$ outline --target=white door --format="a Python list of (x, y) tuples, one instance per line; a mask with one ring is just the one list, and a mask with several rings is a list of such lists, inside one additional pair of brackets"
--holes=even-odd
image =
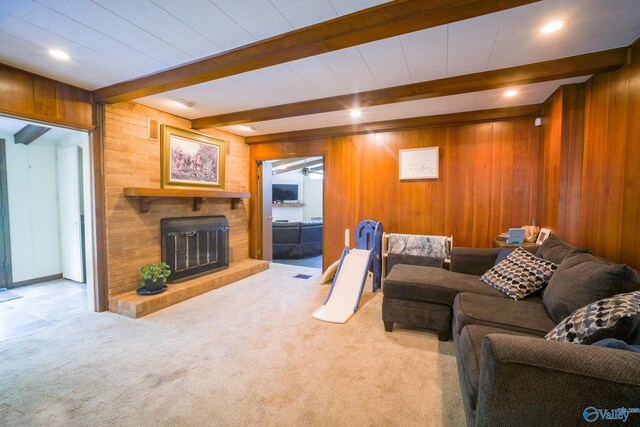
[(58, 154), (59, 194), (62, 270), (62, 277), (79, 282), (84, 282), (83, 258), (81, 224), (81, 199), (79, 165), (79, 149), (76, 145), (68, 147), (59, 147)]
[(262, 228), (263, 232), (262, 239), (262, 255), (260, 259), (270, 261), (272, 260), (272, 219), (272, 165), (268, 162), (262, 162), (260, 170), (260, 176), (262, 179)]

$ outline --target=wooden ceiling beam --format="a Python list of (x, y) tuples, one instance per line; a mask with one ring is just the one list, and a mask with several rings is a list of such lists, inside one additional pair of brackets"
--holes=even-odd
[(301, 140), (357, 134), (409, 129), (430, 126), (439, 126), (512, 119), (527, 117), (536, 117), (542, 115), (542, 104), (537, 104), (521, 106), (491, 109), (476, 111), (447, 114), (368, 123), (303, 130), (246, 137), (246, 143), (251, 144)]
[(14, 140), (15, 144), (21, 144), (28, 145), (33, 142), (46, 133), (52, 129), (49, 127), (45, 127), (32, 124), (27, 124), (17, 132), (14, 135)]
[(199, 118), (192, 120), (192, 128), (199, 129), (247, 123), (320, 113), (344, 110), (356, 107), (366, 107), (473, 92), (526, 84), (536, 83), (611, 71), (619, 68), (627, 63), (628, 48), (617, 48), (594, 53), (506, 68), (381, 89), (256, 109)]
[(420, 30), (434, 27), (540, 1), (534, 0), (396, 0), (256, 42), (234, 49), (144, 76), (98, 89), (93, 92), (94, 100), (101, 103), (116, 103), (164, 92), (287, 62)]

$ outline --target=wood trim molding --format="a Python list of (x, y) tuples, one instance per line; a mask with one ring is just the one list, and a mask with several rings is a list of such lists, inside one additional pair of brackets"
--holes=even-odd
[(93, 253), (94, 275), (94, 305), (97, 311), (105, 311), (109, 310), (108, 291), (108, 272), (106, 238), (106, 218), (104, 172), (104, 106), (100, 104), (93, 104), (93, 119), (96, 129), (90, 133), (90, 153), (92, 160), (93, 200), (94, 220), (93, 239), (94, 249)]
[(2, 84), (0, 91), (0, 115), (4, 115), (41, 123), (45, 125), (56, 125), (73, 129), (92, 130), (93, 126), (91, 114), (91, 92), (86, 90), (3, 64), (0, 64), (0, 80)]
[(274, 142), (311, 139), (321, 137), (368, 133), (406, 129), (431, 126), (438, 126), (499, 120), (506, 120), (527, 117), (536, 117), (542, 115), (542, 104), (534, 104), (522, 106), (501, 108), (474, 111), (413, 118), (366, 123), (354, 125), (339, 126), (269, 134), (246, 137), (246, 144), (270, 143)]
[(96, 102), (115, 103), (134, 99), (193, 85), (291, 61), (411, 32), (434, 27), (536, 2), (541, 0), (431, 0), (396, 0), (276, 36), (234, 49), (151, 74), (98, 89), (92, 93)]
[(387, 88), (305, 101), (199, 118), (192, 120), (192, 128), (199, 129), (231, 125), (342, 110), (353, 107), (366, 107), (487, 90), (517, 85), (536, 83), (592, 74), (616, 70), (627, 63), (628, 48), (617, 48), (594, 53), (506, 68)]
[(630, 46), (629, 48), (629, 52), (628, 63), (630, 64), (634, 64), (640, 62), (640, 37), (634, 41)]

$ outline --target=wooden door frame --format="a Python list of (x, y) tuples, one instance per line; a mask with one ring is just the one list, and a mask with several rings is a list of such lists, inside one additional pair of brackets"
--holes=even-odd
[(0, 211), (0, 217), (1, 219), (0, 230), (3, 234), (4, 238), (4, 244), (5, 266), (0, 266), (0, 268), (6, 268), (6, 287), (13, 283), (12, 272), (11, 252), (10, 233), (9, 215), (8, 206), (8, 194), (7, 173), (6, 150), (6, 142), (4, 139), (0, 139)]
[(60, 123), (48, 122), (32, 118), (28, 116), (2, 114), (3, 116), (58, 127), (65, 127), (76, 131), (88, 133), (88, 143), (90, 162), (90, 171), (92, 187), (92, 217), (93, 221), (92, 236), (92, 252), (94, 299), (94, 310), (100, 312), (108, 310), (108, 284), (106, 250), (106, 225), (105, 202), (104, 173), (104, 110), (102, 105), (93, 104), (93, 119), (94, 125), (93, 129), (61, 125)]
[(94, 128), (89, 134), (89, 145), (91, 164), (91, 179), (93, 186), (92, 203), (93, 227), (92, 231), (93, 235), (92, 244), (94, 291), (94, 306), (96, 311), (100, 312), (109, 310), (108, 291), (108, 273), (106, 239), (106, 217), (104, 176), (105, 172), (104, 163), (104, 105), (94, 103), (92, 107)]
[(251, 194), (255, 195), (255, 202), (250, 204), (250, 257), (254, 259), (262, 259), (258, 255), (262, 242), (262, 226), (263, 222), (262, 207), (262, 193), (261, 186), (258, 175), (258, 162), (282, 160), (296, 158), (322, 157), (323, 161), (323, 228), (323, 265), (327, 232), (324, 220), (327, 216), (326, 208), (327, 192), (326, 188), (327, 164), (326, 159), (327, 155), (327, 151), (320, 151), (301, 154), (295, 154), (289, 153), (285, 155), (269, 156), (265, 157), (261, 156), (256, 157), (250, 156), (250, 174), (251, 178), (250, 182), (251, 190)]

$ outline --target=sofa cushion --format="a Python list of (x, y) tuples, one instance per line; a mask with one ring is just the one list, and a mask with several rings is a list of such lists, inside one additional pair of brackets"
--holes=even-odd
[(579, 309), (561, 322), (545, 336), (546, 339), (564, 342), (588, 344), (607, 338), (613, 338), (622, 340), (626, 342), (635, 342), (640, 332), (640, 290), (600, 300)]
[(598, 258), (588, 253), (572, 253), (564, 260), (549, 282), (544, 294), (543, 299), (550, 316), (558, 323), (580, 308), (601, 299), (611, 297), (620, 293), (640, 290), (640, 282), (636, 273), (624, 264), (618, 264)]
[(501, 298), (507, 298), (503, 293), (480, 282), (476, 276), (453, 272), (439, 268), (401, 264), (394, 266), (384, 282), (383, 292), (386, 297), (404, 300), (431, 302), (451, 306), (456, 295), (461, 292), (470, 292), (495, 296)]
[(384, 296), (382, 306), (382, 317), (383, 321), (387, 321), (396, 322), (402, 325), (422, 327), (442, 332), (450, 333), (451, 325), (451, 308), (445, 305), (395, 299)]
[(459, 334), (465, 326), (474, 324), (500, 328), (543, 337), (547, 334), (549, 330), (555, 327), (556, 323), (547, 314), (544, 306), (540, 297), (534, 296), (521, 301), (516, 301), (506, 298), (501, 298), (464, 292), (459, 294), (454, 301), (453, 314), (454, 334)]
[(530, 335), (493, 327), (477, 325), (469, 325), (461, 330), (460, 336), (455, 336), (456, 344), (456, 355), (462, 391), (465, 395), (465, 401), (470, 403), (470, 406), (475, 409), (477, 400), (480, 370), (481, 350), (484, 337), (490, 334), (498, 333), (512, 335), (528, 336)]
[(323, 232), (323, 225), (316, 223), (308, 223), (302, 222), (300, 229), (300, 243), (322, 242)]
[(498, 255), (494, 264), (494, 266), (505, 260), (513, 251), (515, 249), (509, 248), (502, 248), (498, 254)]
[(272, 227), (273, 243), (280, 244), (298, 244), (300, 237), (300, 225), (298, 222), (288, 223), (276, 223), (272, 223)]
[(558, 266), (552, 262), (535, 256), (521, 248), (517, 248), (503, 261), (498, 264), (481, 276), (480, 280), (493, 287), (501, 291), (514, 300), (519, 300), (540, 289), (547, 284), (549, 280)]
[(387, 263), (386, 267), (387, 271), (387, 274), (392, 270), (395, 265), (400, 264), (404, 264), (424, 266), (443, 268), (444, 260), (441, 258), (437, 258), (426, 256), (413, 255), (405, 254), (399, 254), (389, 253), (387, 256)]
[(548, 260), (558, 265), (571, 253), (575, 251), (584, 252), (588, 252), (587, 248), (578, 248), (560, 240), (553, 234), (547, 238), (537, 250), (536, 255), (540, 255), (544, 259)]

